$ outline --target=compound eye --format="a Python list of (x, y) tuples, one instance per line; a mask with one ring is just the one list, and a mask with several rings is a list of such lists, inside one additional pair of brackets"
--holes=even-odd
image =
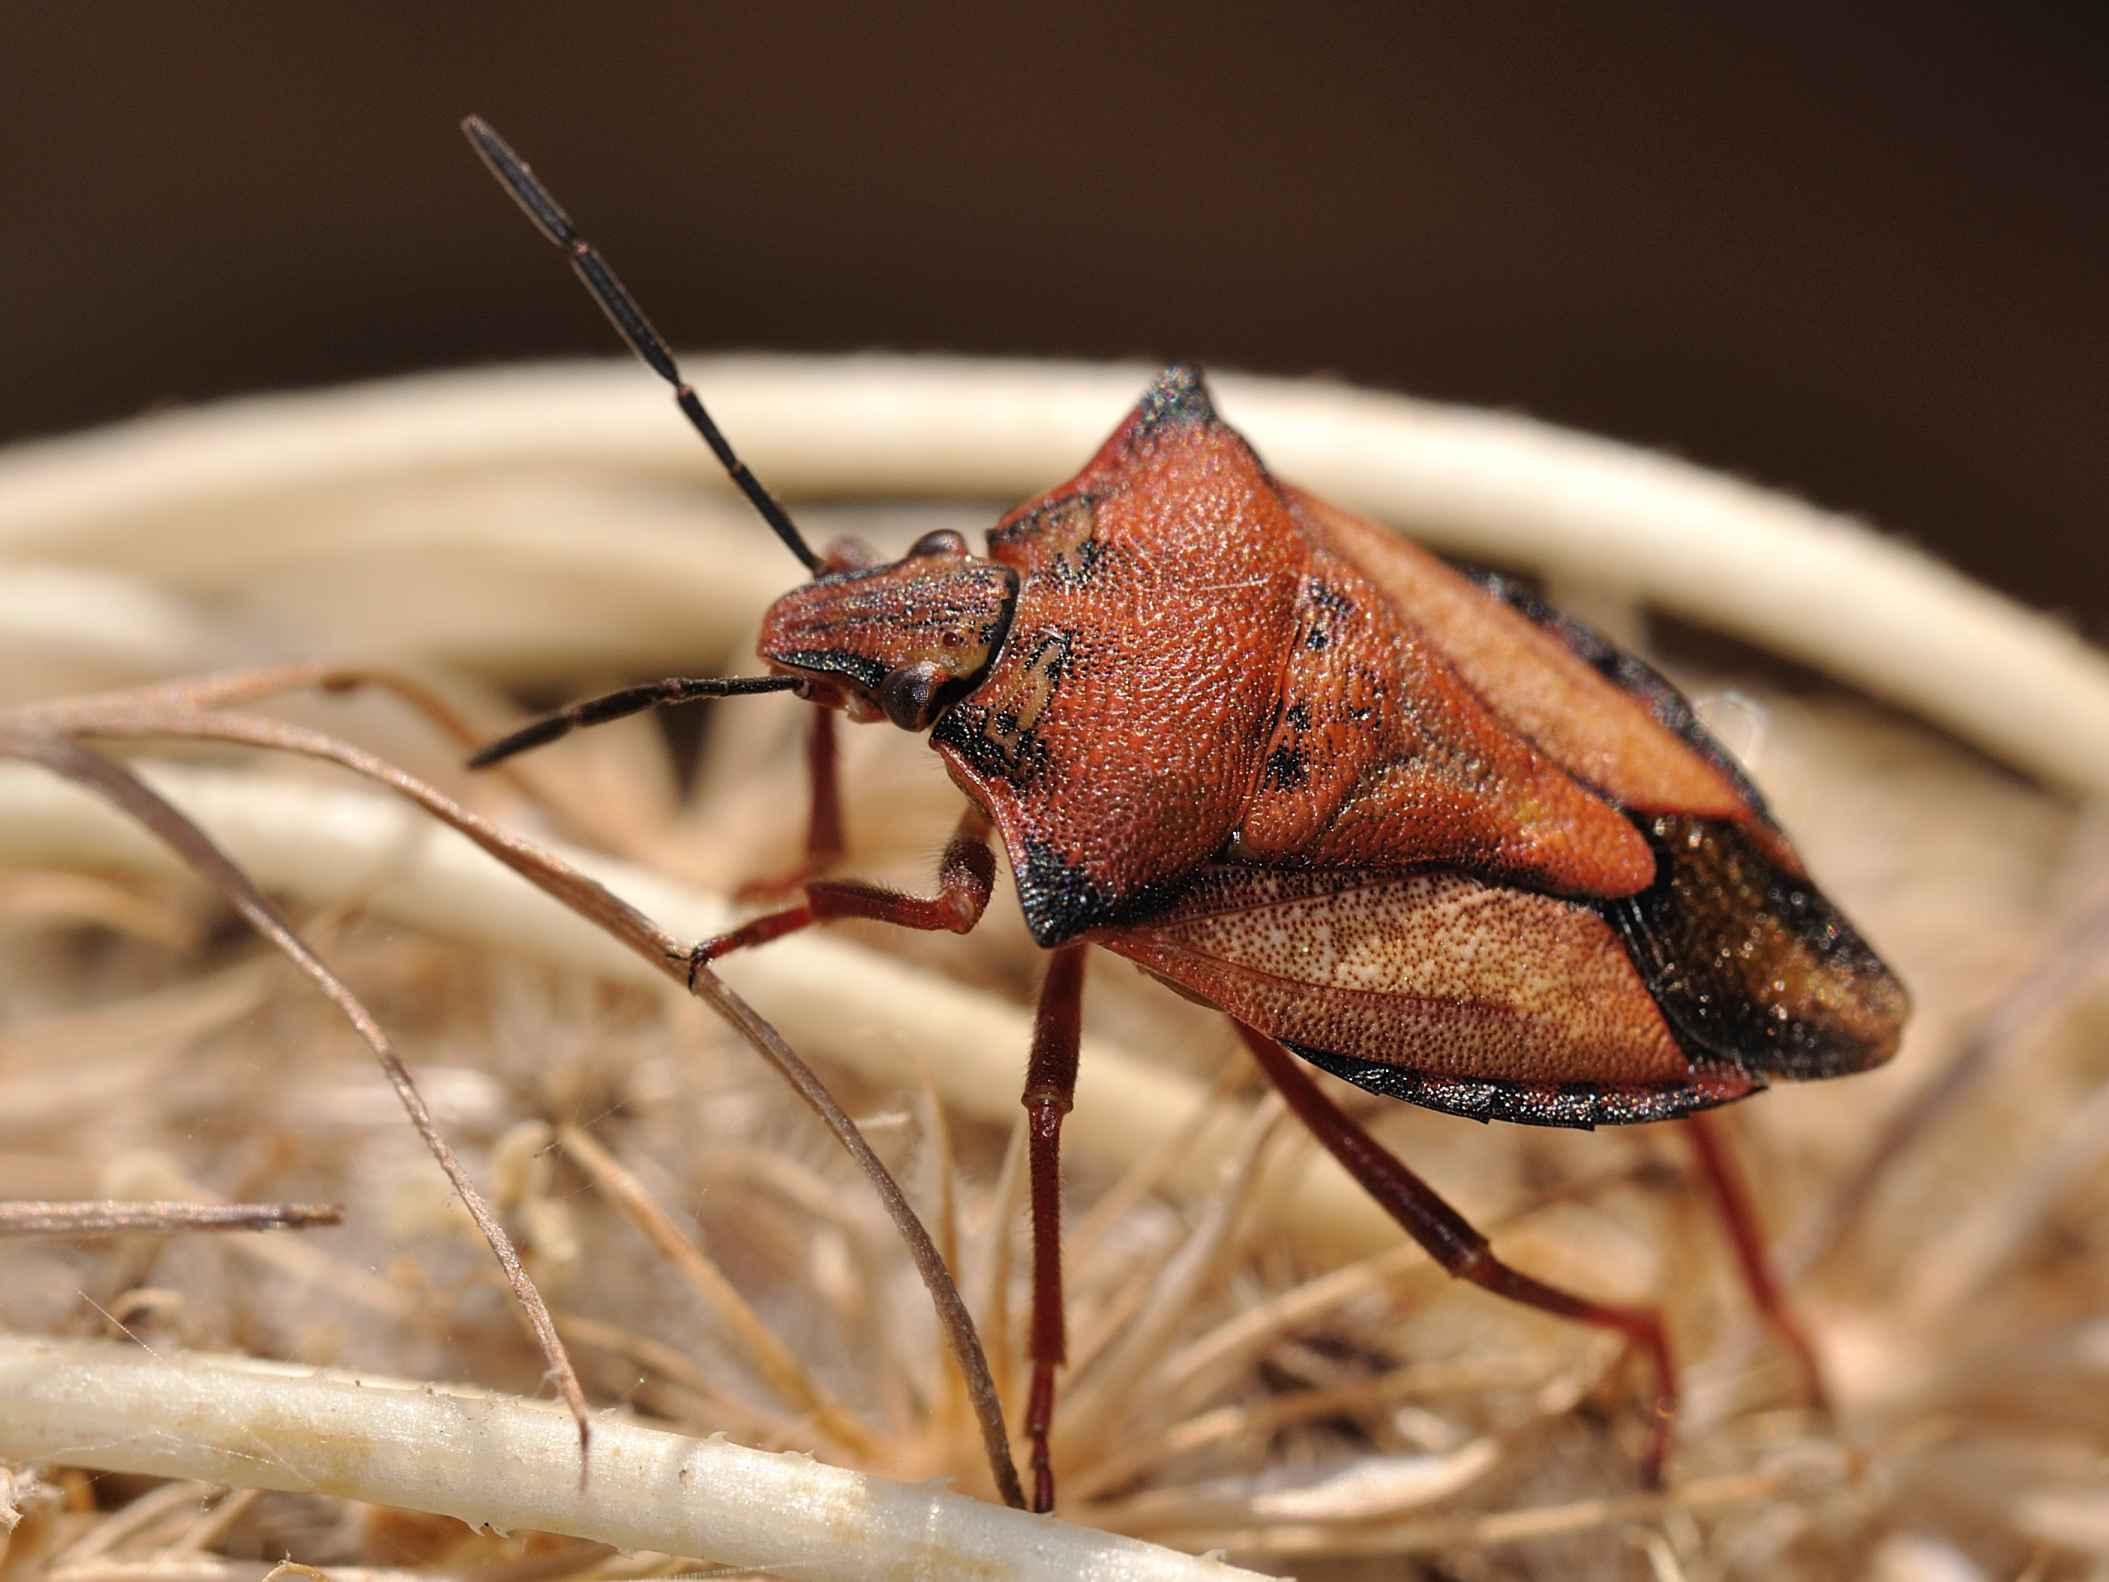
[(908, 548), (908, 558), (922, 558), (938, 556), (965, 556), (968, 552), (968, 546), (962, 534), (953, 529), (939, 529), (924, 533)]
[(880, 685), (878, 700), (888, 720), (905, 730), (919, 732), (929, 727), (936, 716), (939, 691), (950, 677), (935, 661), (923, 660), (891, 671)]

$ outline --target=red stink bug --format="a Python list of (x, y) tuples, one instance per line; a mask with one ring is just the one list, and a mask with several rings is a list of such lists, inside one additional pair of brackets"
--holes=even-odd
[[(808, 868), (780, 886), (803, 899), (696, 947), (698, 964), (835, 917), (967, 932), (989, 902), (1000, 833), (1033, 938), (1050, 952), (1025, 1082), (1035, 1263), (1029, 1415), (1036, 1508), (1053, 1503), (1048, 1437), (1064, 1344), (1058, 1240), (1058, 1136), (1075, 1087), (1085, 946), (1100, 945), (1231, 1018), (1286, 1102), (1377, 1201), (1451, 1273), (1522, 1303), (1627, 1335), (1655, 1366), (1657, 1424), (1645, 1470), (1659, 1475), (1676, 1389), (1659, 1314), (1572, 1295), (1505, 1266), (1469, 1224), (1326, 1097), (1295, 1057), (1372, 1091), (1469, 1118), (1579, 1127), (1686, 1117), (1786, 1079), (1838, 1076), (1878, 1065), (1895, 1051), (1908, 1000), (1897, 980), (1811, 880), (1756, 789), (1660, 674), (1496, 577), (1478, 580), (1277, 478), (1221, 418), (1195, 369), (1169, 367), (1075, 478), (1002, 518), (979, 558), (956, 532), (929, 532), (892, 564), (846, 543), (820, 557), (728, 445), (628, 293), (539, 182), (487, 125), (468, 120), (469, 141), (676, 399), (745, 495), (814, 576), (770, 607), (759, 642), (765, 677), (663, 680), (572, 705), (478, 752), (477, 766), (664, 702), (788, 690), (814, 704)], [(835, 711), (928, 735), (969, 805), (943, 856), (933, 898), (811, 876), (841, 853)], [(1758, 1299), (1797, 1343), (1715, 1138), (1700, 1144)]]

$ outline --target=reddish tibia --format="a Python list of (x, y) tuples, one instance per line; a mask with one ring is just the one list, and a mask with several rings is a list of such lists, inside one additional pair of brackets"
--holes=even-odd
[(1033, 1243), (1033, 1299), (1030, 1352), (1032, 1372), (1026, 1424), (1032, 1454), (1034, 1510), (1044, 1512), (1053, 1509), (1055, 1483), (1049, 1446), (1055, 1399), (1055, 1371), (1067, 1358), (1061, 1271), (1059, 1141), (1062, 1122), (1073, 1106), (1079, 1055), (1084, 946), (1059, 948), (1051, 957), (1039, 1001), (1023, 1099), (1028, 1118), (1028, 1155)]

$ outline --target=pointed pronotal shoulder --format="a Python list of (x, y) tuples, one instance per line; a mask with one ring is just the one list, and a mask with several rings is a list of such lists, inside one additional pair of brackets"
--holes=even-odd
[(990, 533), (990, 557), (1020, 574), (1015, 611), (1004, 649), (984, 682), (943, 717), (931, 739), (956, 779), (994, 818), (1011, 855), (1027, 920), (1043, 946), (1134, 916), (1167, 893), (1227, 841), (1258, 771), (1276, 706), (1275, 685), (1293, 635), (1293, 603), (1302, 545), (1281, 492), (1244, 439), (1219, 419), (1198, 372), (1181, 363), (1165, 370), (1076, 477), (1011, 513)]
[(1163, 426), (1206, 424), (1220, 421), (1202, 372), (1196, 364), (1176, 362), (1167, 366), (1142, 396), (1132, 418), (1138, 432), (1147, 432)]

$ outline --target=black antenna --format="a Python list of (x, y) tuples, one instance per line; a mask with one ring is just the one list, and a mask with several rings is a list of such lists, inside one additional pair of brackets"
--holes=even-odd
[(676, 404), (707, 443), (728, 474), (783, 542), (816, 577), (824, 571), (823, 561), (809, 547), (783, 508), (734, 452), (690, 386), (682, 378), (670, 350), (604, 259), (577, 231), (565, 211), (500, 136), (479, 117), (471, 115), (462, 122), (462, 129), (479, 156), (547, 240), (567, 254), (574, 271), (619, 333), (643, 361), (674, 388)]
[(519, 753), (550, 743), (581, 727), (592, 726), (633, 715), (661, 704), (676, 704), (699, 699), (795, 690), (804, 685), (802, 679), (785, 674), (758, 677), (718, 678), (675, 677), (631, 687), (576, 703), (538, 720), (478, 750), (466, 763), (469, 769), (481, 769)]

